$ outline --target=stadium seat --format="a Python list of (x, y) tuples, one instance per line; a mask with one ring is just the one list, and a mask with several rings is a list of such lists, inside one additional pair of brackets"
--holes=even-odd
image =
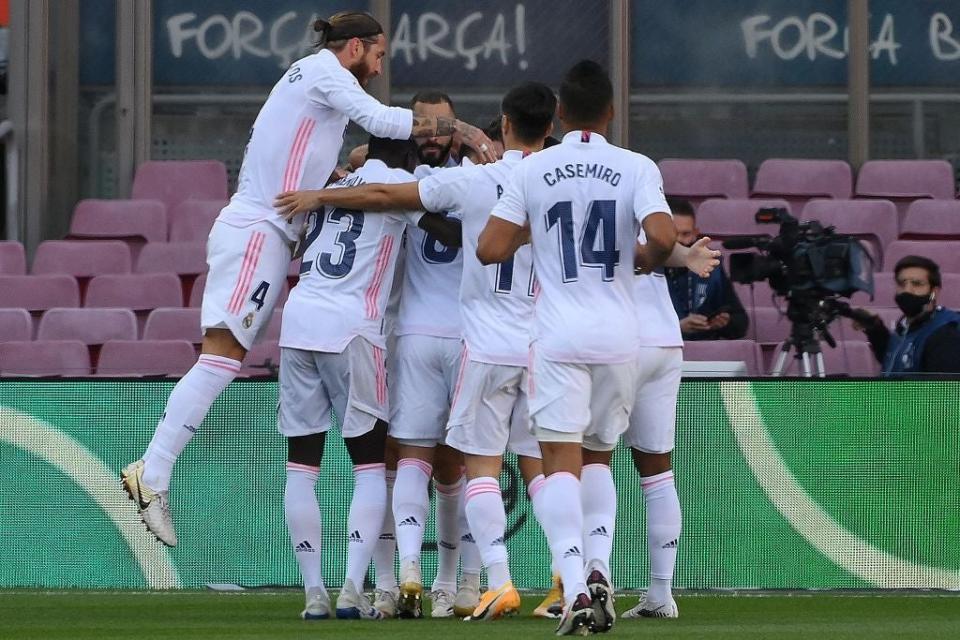
[(48, 341), (13, 341), (0, 343), (0, 376), (88, 376), (91, 371), (90, 355), (86, 345), (80, 340), (50, 340)]
[(67, 241), (53, 240), (42, 242), (38, 247), (33, 262), (32, 273), (37, 275), (52, 274), (65, 274), (80, 278), (88, 278), (103, 274), (119, 274), (130, 273), (132, 264), (130, 249), (123, 241)]
[(97, 366), (97, 375), (161, 375), (182, 376), (192, 367), (197, 358), (193, 345), (187, 340), (111, 340), (103, 344)]
[(743, 199), (748, 198), (748, 183), (746, 166), (739, 160), (718, 160), (664, 159), (658, 163), (662, 176), (666, 195), (690, 200), (695, 207), (707, 198), (720, 198)]
[(135, 340), (137, 336), (137, 326), (135, 314), (128, 309), (76, 308), (55, 308), (47, 311), (42, 317), (37, 334), (37, 340), (78, 340), (89, 346), (101, 345), (110, 340)]
[(208, 267), (206, 260), (205, 242), (171, 242), (167, 243), (152, 243), (144, 247), (136, 264), (135, 273), (172, 273), (182, 276), (196, 276), (207, 271)]
[(900, 239), (960, 239), (960, 200), (917, 200), (910, 204), (902, 220), (900, 235)]
[(227, 173), (225, 165), (218, 161), (147, 161), (137, 168), (132, 188), (132, 199), (153, 199), (162, 201), (170, 212), (183, 201), (192, 199), (225, 201), (228, 196)]
[(170, 213), (170, 221), (169, 238), (171, 242), (205, 242), (209, 234), (213, 224), (226, 202), (221, 200), (186, 200), (175, 207)]
[(852, 194), (852, 172), (848, 163), (841, 160), (768, 159), (761, 163), (757, 172), (751, 197), (768, 199), (775, 198), (787, 200), (795, 211), (800, 211), (806, 202), (814, 198), (849, 199)]
[(893, 201), (902, 215), (913, 201), (922, 198), (952, 200), (956, 194), (954, 172), (949, 162), (942, 160), (875, 160), (866, 162), (860, 169), (856, 184), (855, 197), (860, 198), (881, 198)]
[(0, 308), (0, 342), (29, 340), (32, 338), (33, 328), (32, 319), (30, 314), (26, 309), (8, 308)]
[(688, 361), (731, 361), (736, 362), (741, 361), (745, 363), (748, 375), (758, 375), (760, 371), (760, 365), (761, 359), (759, 346), (753, 340), (718, 340), (714, 341), (693, 341), (684, 343), (684, 359)]
[(202, 341), (202, 332), (200, 326), (200, 308), (157, 308), (149, 314), (144, 328), (143, 339), (148, 340), (186, 340), (195, 345), (200, 345)]
[(0, 276), (0, 290), (2, 294), (0, 298), (0, 307), (22, 308), (30, 312), (44, 311), (56, 307), (78, 307), (80, 303), (80, 295), (78, 283), (74, 277), (67, 275), (31, 275), (27, 276)]
[(146, 274), (104, 275), (93, 278), (89, 285), (84, 307), (113, 308), (128, 308), (135, 311), (152, 310), (161, 307), (175, 307), (182, 302), (182, 292), (179, 279), (173, 273), (153, 273)]
[(883, 272), (873, 273), (874, 281), (874, 288), (873, 299), (865, 292), (858, 292), (849, 298), (852, 306), (867, 307), (892, 308), (896, 307), (894, 300), (895, 293), (895, 280), (893, 272)]
[(785, 200), (779, 199), (770, 200), (724, 199), (711, 198), (702, 202), (697, 210), (697, 225), (702, 234), (718, 239), (730, 236), (764, 234), (777, 235), (780, 226), (774, 224), (758, 224), (755, 219), (756, 212), (762, 208), (772, 207), (789, 209), (789, 205)]
[(954, 310), (960, 310), (960, 274), (954, 273), (942, 273), (942, 286), (939, 299), (939, 303)]
[(854, 235), (869, 243), (871, 253), (874, 258), (874, 271), (879, 270), (883, 261), (883, 248), (898, 238), (898, 215), (896, 207), (891, 202), (882, 200), (835, 200), (817, 199), (809, 202), (804, 208), (800, 218), (805, 221), (816, 220), (826, 226), (834, 226), (838, 233)]
[(929, 258), (936, 262), (943, 273), (960, 273), (960, 241), (934, 241), (896, 240), (886, 248), (884, 255), (883, 270), (892, 272), (897, 261), (907, 255), (916, 255)]
[(264, 340), (255, 344), (245, 357), (239, 375), (245, 377), (275, 376), (279, 368), (280, 352), (278, 341), (274, 340)]
[(757, 343), (763, 345), (782, 343), (790, 335), (791, 324), (785, 315), (777, 308), (760, 306), (747, 313), (751, 324), (749, 333)]
[[(783, 302), (777, 302), (769, 285), (766, 281), (761, 281), (750, 284), (733, 283), (734, 289), (743, 306), (748, 310), (754, 307), (771, 307), (786, 304)], [(726, 265), (729, 275), (729, 261)]]
[[(827, 376), (859, 376), (872, 377), (880, 374), (880, 365), (874, 356), (868, 343), (863, 341), (837, 341), (837, 348), (832, 348), (825, 342), (821, 342), (824, 364), (824, 369)], [(802, 367), (792, 353), (787, 359), (787, 363), (782, 375), (793, 376), (802, 375)], [(779, 347), (774, 352), (772, 362), (774, 366), (783, 348)], [(811, 359), (811, 369), (814, 366)], [(772, 366), (770, 373), (774, 373)]]
[(125, 240), (133, 247), (137, 247), (147, 242), (162, 242), (167, 240), (167, 216), (164, 204), (156, 200), (95, 200), (90, 199), (81, 201), (75, 206), (67, 238), (76, 239), (114, 239)]
[(21, 243), (12, 241), (0, 241), (0, 275), (24, 275), (26, 272), (26, 262), (24, 246)]

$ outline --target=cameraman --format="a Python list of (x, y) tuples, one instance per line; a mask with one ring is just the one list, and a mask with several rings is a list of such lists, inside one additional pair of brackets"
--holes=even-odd
[[(684, 340), (740, 339), (746, 334), (748, 323), (747, 315), (722, 266), (713, 270), (708, 277), (701, 277), (684, 268), (664, 268), (672, 302), (680, 320), (680, 326)], [(686, 200), (668, 199), (677, 233), (677, 242), (689, 247), (700, 237), (692, 205)]]
[(854, 310), (854, 327), (865, 332), (875, 356), (881, 362), (884, 375), (912, 373), (960, 373), (960, 313), (937, 305), (936, 301), (942, 284), (939, 266), (928, 258), (917, 256), (904, 256), (895, 266), (896, 295), (895, 302), (904, 315), (898, 322), (894, 331), (890, 332), (879, 317), (864, 309)]

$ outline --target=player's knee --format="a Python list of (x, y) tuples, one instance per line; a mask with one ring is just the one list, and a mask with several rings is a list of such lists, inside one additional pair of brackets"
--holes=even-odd
[(385, 458), (387, 423), (381, 420), (377, 420), (375, 426), (368, 433), (352, 438), (344, 438), (344, 442), (353, 465), (384, 463)]
[(203, 354), (212, 355), (228, 358), (238, 361), (242, 361), (246, 354), (246, 349), (241, 345), (233, 334), (229, 329), (221, 328), (210, 328), (205, 331), (202, 344), (201, 350)]
[(635, 448), (631, 448), (631, 453), (635, 467), (641, 477), (647, 477), (667, 472), (672, 469), (671, 452), (661, 453), (655, 453), (645, 452)]
[(291, 462), (311, 466), (319, 466), (322, 459), (325, 437), (325, 432), (303, 436), (288, 437), (288, 461)]
[(529, 484), (534, 478), (543, 474), (543, 463), (541, 458), (525, 456), (517, 456), (518, 467), (525, 484)]
[(434, 478), (439, 482), (443, 484), (454, 484), (462, 477), (463, 473), (464, 461), (462, 453), (445, 445), (440, 445), (435, 449), (434, 464)]

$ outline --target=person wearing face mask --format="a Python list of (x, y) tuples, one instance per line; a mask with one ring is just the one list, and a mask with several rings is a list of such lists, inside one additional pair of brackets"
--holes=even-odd
[[(685, 268), (664, 268), (672, 302), (680, 320), (681, 331), (684, 340), (740, 339), (745, 336), (748, 326), (747, 314), (722, 267), (714, 269), (708, 277), (701, 277)], [(690, 247), (700, 236), (693, 207), (688, 201), (670, 198), (668, 202), (671, 208), (674, 224), (677, 231), (677, 243)]]
[(883, 376), (916, 373), (943, 373), (960, 374), (960, 313), (937, 304), (942, 282), (939, 267), (933, 260), (919, 256), (906, 256), (897, 262), (894, 272), (896, 287), (895, 303), (904, 314), (891, 333), (879, 317), (864, 309), (854, 309), (854, 326), (865, 332), (875, 356), (882, 364)]

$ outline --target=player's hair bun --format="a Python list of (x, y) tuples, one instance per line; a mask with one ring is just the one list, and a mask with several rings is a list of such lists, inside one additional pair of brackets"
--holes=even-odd
[(325, 36), (329, 33), (332, 28), (331, 24), (325, 20), (318, 18), (313, 24), (314, 31), (319, 33)]

